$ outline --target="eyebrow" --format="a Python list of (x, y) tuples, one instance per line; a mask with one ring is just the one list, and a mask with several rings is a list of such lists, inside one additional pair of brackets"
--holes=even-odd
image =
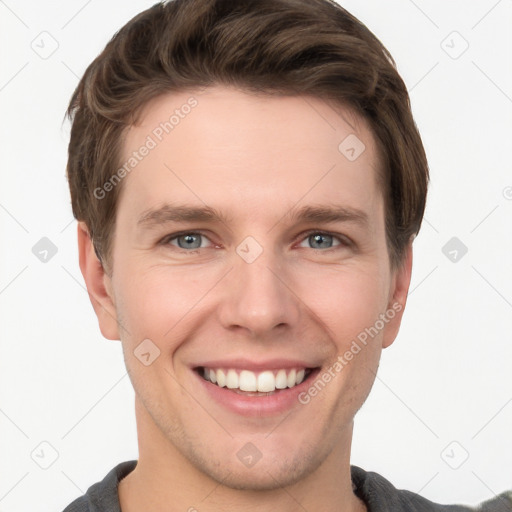
[(292, 211), (284, 217), (289, 217), (290, 221), (315, 223), (344, 222), (352, 222), (366, 226), (369, 224), (369, 216), (363, 211), (356, 208), (343, 207), (338, 205), (312, 205), (303, 207), (294, 212)]
[(138, 226), (146, 226), (150, 227), (159, 224), (170, 222), (191, 222), (195, 221), (204, 222), (218, 222), (227, 223), (229, 220), (225, 215), (213, 208), (207, 206), (199, 207), (188, 205), (178, 205), (166, 204), (161, 207), (154, 209), (147, 210), (141, 214), (137, 222)]
[[(142, 213), (137, 222), (138, 226), (151, 228), (157, 225), (169, 222), (204, 222), (229, 224), (230, 218), (214, 208), (208, 206), (200, 207), (189, 205), (178, 205), (166, 204), (158, 208), (146, 210)], [(286, 218), (288, 222), (324, 223), (345, 222), (351, 222), (359, 224), (365, 227), (369, 224), (369, 216), (363, 211), (356, 208), (343, 207), (338, 205), (308, 205), (296, 210), (292, 208), (289, 212), (284, 215), (279, 222)]]

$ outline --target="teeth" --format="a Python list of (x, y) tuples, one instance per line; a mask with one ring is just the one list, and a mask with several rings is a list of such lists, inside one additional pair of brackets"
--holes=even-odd
[(223, 370), (217, 370), (217, 372), (213, 372), (217, 374), (216, 375), (217, 384), (221, 387), (227, 386), (226, 385), (226, 375)]
[(306, 368), (288, 370), (282, 369), (275, 371), (266, 370), (258, 374), (248, 370), (243, 370), (238, 373), (235, 369), (229, 369), (225, 370), (221, 369), (213, 369), (203, 368), (203, 375), (205, 379), (221, 387), (226, 387), (230, 389), (237, 389), (247, 392), (272, 392), (279, 389), (291, 388), (303, 382), (306, 376)]
[(275, 385), (276, 389), (285, 389), (287, 386), (287, 378), (286, 371), (283, 369), (278, 371), (275, 380)]
[(226, 378), (226, 384), (227, 388), (234, 389), (239, 388), (239, 380), (238, 375), (235, 370), (228, 370)]
[(296, 370), (294, 369), (292, 370), (291, 370), (287, 377), (287, 385), (289, 388), (293, 387), (296, 383)]
[(258, 375), (257, 386), (257, 390), (261, 392), (270, 392), (276, 390), (276, 385), (275, 378), (273, 372), (269, 371), (264, 371)]
[(250, 371), (244, 370), (240, 372), (239, 381), (239, 389), (243, 391), (251, 391), (253, 392), (258, 390), (258, 385), (256, 375)]

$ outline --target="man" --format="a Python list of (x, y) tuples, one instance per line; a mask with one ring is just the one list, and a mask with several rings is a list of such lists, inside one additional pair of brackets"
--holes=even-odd
[[(428, 170), (424, 149), (411, 114), (407, 90), (385, 48), (359, 21), (329, 0), (176, 0), (147, 9), (122, 28), (87, 70), (74, 94), (68, 111), (73, 121), (69, 150), (68, 173), (74, 213), (77, 219), (80, 266), (104, 337), (121, 341), (126, 365), (135, 391), (140, 459), (118, 465), (103, 479), (65, 511), (282, 511), (471, 510), (437, 505), (407, 491), (398, 491), (383, 477), (349, 465), (353, 420), (374, 382), (381, 352), (395, 340), (405, 306), (412, 268), (412, 240), (419, 230), (425, 206)], [(501, 495), (481, 510), (512, 510), (512, 495)]]

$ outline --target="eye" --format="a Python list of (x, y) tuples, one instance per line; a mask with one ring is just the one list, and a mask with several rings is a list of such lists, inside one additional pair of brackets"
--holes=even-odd
[[(163, 238), (160, 243), (162, 245), (170, 245), (178, 249), (182, 249), (186, 253), (194, 253), (202, 249), (210, 247), (208, 243), (213, 244), (205, 234), (198, 232), (181, 232), (171, 234)], [(335, 235), (330, 233), (319, 231), (311, 231), (302, 236), (301, 240), (303, 240), (299, 246), (309, 248), (316, 249), (327, 250), (351, 246), (351, 241), (342, 235)]]
[(161, 242), (164, 245), (172, 245), (181, 249), (190, 250), (195, 250), (207, 247), (202, 243), (206, 240), (209, 240), (204, 234), (196, 232), (184, 232), (170, 235), (164, 238)]
[(348, 240), (341, 236), (337, 236), (329, 233), (315, 231), (307, 233), (306, 237), (300, 246), (304, 247), (303, 243), (310, 243), (310, 248), (317, 249), (331, 249), (340, 246), (348, 246), (349, 244)]

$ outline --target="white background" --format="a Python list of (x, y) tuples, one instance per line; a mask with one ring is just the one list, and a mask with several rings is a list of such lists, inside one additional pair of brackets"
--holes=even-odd
[[(343, 5), (375, 32), (393, 54), (411, 95), (414, 114), (423, 137), (431, 168), (431, 187), (424, 224), (416, 243), (412, 284), (402, 329), (394, 345), (385, 351), (372, 395), (356, 418), (352, 463), (384, 475), (396, 485), (443, 503), (476, 503), (512, 487), (512, 264), (512, 175), (510, 158), (512, 117), (512, 0), (443, 0), (342, 1)], [(133, 408), (133, 391), (124, 367), (120, 343), (102, 339), (77, 264), (76, 234), (65, 177), (69, 124), (62, 124), (65, 108), (81, 74), (118, 28), (138, 12), (152, 5), (153, 1), (83, 0), (45, 2), (0, 0), (0, 106), (1, 110), (0, 267), (1, 356), (0, 361), (0, 512), (59, 511), (121, 461), (137, 458), (136, 430)], [(48, 237), (59, 251), (44, 264), (31, 251), (41, 237)], [(453, 263), (441, 250), (454, 235), (469, 248), (466, 254)], [(35, 52), (48, 52), (59, 44), (54, 53), (44, 60)], [(55, 450), (59, 456), (47, 470), (39, 466), (51, 464)]]

